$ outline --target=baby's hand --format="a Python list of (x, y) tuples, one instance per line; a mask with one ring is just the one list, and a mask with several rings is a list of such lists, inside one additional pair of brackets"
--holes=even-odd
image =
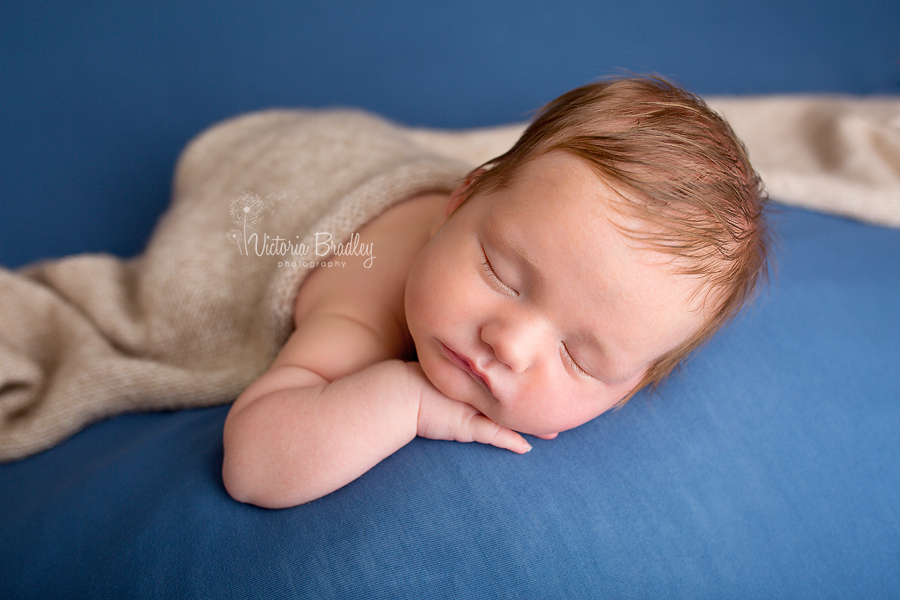
[(416, 377), (421, 377), (423, 386), (421, 391), (417, 425), (417, 435), (424, 438), (465, 442), (477, 442), (492, 445), (522, 454), (533, 449), (518, 432), (499, 425), (468, 404), (450, 398), (438, 391), (428, 380), (417, 363), (410, 364)]

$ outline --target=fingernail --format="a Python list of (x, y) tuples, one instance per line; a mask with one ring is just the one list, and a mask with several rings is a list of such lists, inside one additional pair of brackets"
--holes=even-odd
[(531, 451), (532, 450), (532, 446), (526, 442), (526, 453)]

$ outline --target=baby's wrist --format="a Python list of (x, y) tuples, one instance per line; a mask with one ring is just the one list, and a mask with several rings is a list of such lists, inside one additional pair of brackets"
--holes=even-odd
[(401, 363), (405, 372), (407, 392), (411, 397), (415, 398), (417, 403), (420, 402), (423, 390), (428, 381), (419, 363), (414, 361), (405, 362), (401, 361)]
[(399, 407), (398, 403), (407, 406), (407, 411), (417, 417), (420, 408), (421, 400), (429, 383), (421, 368), (417, 362), (408, 362), (398, 359), (391, 359), (380, 362), (368, 368), (367, 385), (372, 385), (376, 389), (384, 390), (379, 396), (392, 399), (392, 403)]

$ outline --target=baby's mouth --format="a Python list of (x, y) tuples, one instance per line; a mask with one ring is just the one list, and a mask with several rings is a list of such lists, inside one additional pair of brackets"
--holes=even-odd
[(488, 382), (479, 374), (468, 360), (455, 352), (445, 345), (446, 344), (441, 343), (442, 350), (449, 360), (470, 374), (469, 375), (487, 389), (490, 394), (491, 391)]

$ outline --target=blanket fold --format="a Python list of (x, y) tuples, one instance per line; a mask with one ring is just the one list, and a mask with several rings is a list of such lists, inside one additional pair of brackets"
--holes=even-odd
[[(172, 201), (141, 256), (127, 261), (105, 255), (83, 255), (31, 266), (16, 272), (0, 269), (0, 460), (18, 459), (51, 446), (98, 419), (129, 411), (187, 408), (229, 402), (266, 369), (290, 331), (297, 289), (311, 269), (328, 260), (363, 260), (359, 256), (331, 257), (317, 233), (337, 244), (344, 243), (367, 222), (393, 204), (420, 193), (452, 190), (470, 169), (505, 151), (520, 135), (523, 125), (463, 131), (404, 128), (361, 112), (284, 110), (255, 113), (226, 121), (201, 134), (184, 150), (176, 169)], [(794, 97), (712, 98), (709, 104), (729, 118), (774, 199), (888, 225), (900, 226), (900, 100)]]

